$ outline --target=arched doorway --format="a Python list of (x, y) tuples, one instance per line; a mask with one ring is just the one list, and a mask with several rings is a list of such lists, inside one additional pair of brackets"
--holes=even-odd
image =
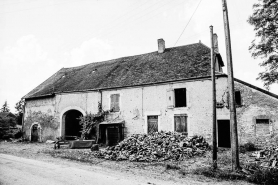
[(33, 123), (30, 128), (30, 140), (33, 142), (40, 142), (41, 140), (41, 128), (39, 124), (37, 123)]
[(66, 112), (65, 112), (63, 116), (64, 128), (64, 133), (65, 139), (70, 140), (75, 138), (73, 137), (81, 137), (81, 133), (82, 127), (79, 123), (80, 120), (79, 119), (82, 114), (80, 111), (76, 110), (70, 110)]

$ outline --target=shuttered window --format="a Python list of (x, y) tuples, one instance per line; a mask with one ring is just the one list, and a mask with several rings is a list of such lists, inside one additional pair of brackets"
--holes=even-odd
[(119, 102), (120, 96), (119, 94), (113, 94), (109, 97), (111, 98), (111, 103), (110, 108), (112, 112), (119, 112), (120, 110)]
[(185, 115), (175, 115), (174, 117), (175, 131), (178, 132), (187, 133), (187, 116)]

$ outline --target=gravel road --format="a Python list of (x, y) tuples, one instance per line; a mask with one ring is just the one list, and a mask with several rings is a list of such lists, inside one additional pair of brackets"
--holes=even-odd
[[(4, 154), (0, 154), (0, 184), (9, 185), (9, 184), (18, 185), (26, 185), (30, 184), (34, 185), (38, 184), (43, 185), (64, 185), (62, 184), (73, 185), (80, 184), (84, 185), (88, 184), (101, 185), (113, 184), (114, 185), (145, 185), (149, 184), (153, 185), (164, 184), (170, 184), (156, 179), (149, 181), (147, 179), (121, 176), (118, 174), (106, 172), (92, 168), (88, 169), (84, 169), (84, 166), (80, 166), (75, 163), (60, 164), (46, 163), (46, 162), (23, 158)], [(188, 182), (188, 184), (196, 184), (192, 182)], [(174, 184), (179, 184), (177, 183), (171, 182)]]

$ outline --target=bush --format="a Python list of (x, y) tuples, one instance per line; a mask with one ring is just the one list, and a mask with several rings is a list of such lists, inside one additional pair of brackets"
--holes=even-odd
[(245, 143), (245, 144), (240, 146), (240, 152), (243, 153), (250, 151), (256, 151), (256, 148), (254, 143), (248, 142), (249, 143)]
[(278, 184), (278, 169), (271, 168), (267, 168), (257, 167), (256, 171), (251, 175), (247, 177), (248, 181), (252, 182), (253, 183), (262, 184), (267, 185)]

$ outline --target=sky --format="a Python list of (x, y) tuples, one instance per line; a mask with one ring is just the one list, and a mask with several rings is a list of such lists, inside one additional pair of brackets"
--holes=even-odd
[[(11, 111), (15, 112), (14, 106), (21, 98), (60, 69), (70, 67), (122, 57), (152, 52), (157, 50), (157, 39), (163, 38), (167, 48), (201, 42), (210, 47), (210, 32), (209, 25), (213, 26), (214, 32), (218, 34), (219, 50), (225, 64), (224, 72), (227, 71), (225, 40), (223, 20), (222, 0), (0, 0), (0, 107), (7, 101)], [(247, 23), (247, 19), (252, 13), (252, 5), (259, 0), (227, 0), (231, 34), (233, 64), (235, 77), (259, 87), (263, 89), (263, 82), (256, 80), (258, 73), (265, 70), (258, 65), (264, 59), (258, 58), (252, 58), (248, 48), (255, 37), (255, 33), (252, 26)], [(278, 85), (272, 85), (269, 91), (278, 94)]]

